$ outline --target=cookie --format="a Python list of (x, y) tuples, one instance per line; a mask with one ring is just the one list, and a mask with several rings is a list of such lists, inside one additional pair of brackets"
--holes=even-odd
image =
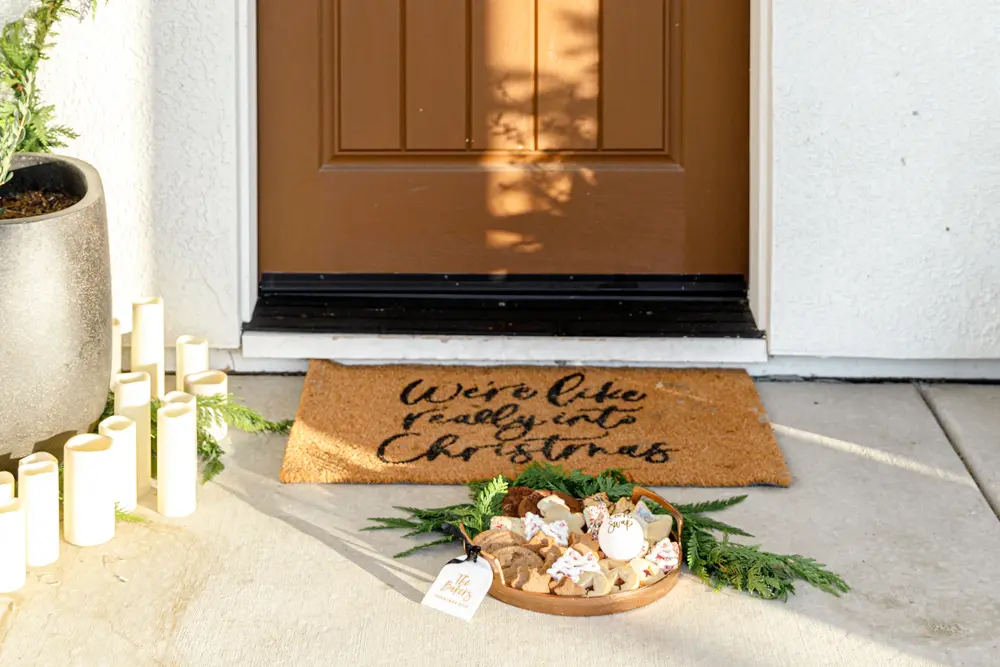
[(596, 504), (584, 508), (582, 515), (588, 532), (596, 536), (602, 524), (609, 519), (610, 515), (607, 507), (602, 504)]
[(534, 491), (530, 494), (522, 497), (518, 506), (518, 516), (523, 517), (530, 513), (541, 516), (538, 507), (538, 503), (547, 496), (552, 495), (552, 491), (542, 490)]
[(537, 503), (537, 507), (542, 517), (553, 520), (558, 519), (570, 514), (570, 511), (563, 499), (556, 495), (550, 495), (543, 498)]
[(508, 530), (493, 529), (482, 532), (473, 539), (473, 544), (479, 546), (482, 550), (495, 555), (498, 550), (506, 547), (519, 546), (525, 544), (526, 540), (520, 535)]
[(647, 541), (654, 544), (664, 539), (669, 537), (674, 524), (673, 517), (669, 515), (657, 516), (654, 521), (647, 524), (645, 533)]
[(586, 590), (568, 577), (566, 577), (551, 591), (560, 596), (576, 596), (578, 597), (586, 595)]
[(523, 498), (533, 493), (535, 491), (527, 487), (513, 487), (508, 490), (507, 494), (502, 502), (501, 508), (505, 516), (516, 517), (520, 516), (518, 512), (518, 508), (519, 504)]
[(658, 581), (664, 577), (665, 573), (655, 564), (643, 558), (636, 558), (629, 562), (629, 566), (637, 573), (640, 585), (649, 585)]
[(679, 545), (668, 538), (665, 538), (655, 544), (644, 558), (658, 566), (663, 572), (668, 573), (679, 567)]
[(582, 503), (584, 508), (592, 506), (602, 506), (609, 511), (614, 504), (610, 500), (610, 499), (605, 492), (600, 492), (602, 493), (595, 494), (584, 499)]
[(570, 548), (579, 546), (596, 554), (600, 551), (598, 540), (592, 535), (579, 532), (574, 532), (570, 534), (569, 543)]
[(563, 554), (547, 571), (556, 580), (567, 578), (577, 581), (582, 573), (587, 571), (600, 572), (601, 568), (595, 555), (591, 553), (583, 554), (572, 549), (567, 549)]
[(581, 500), (562, 492), (556, 491), (552, 493), (561, 499), (565, 504), (571, 513), (577, 513), (582, 512), (583, 505)]
[(520, 518), (504, 516), (495, 516), (491, 518), (490, 525), (490, 530), (507, 530), (523, 536), (524, 532), (522, 521)]
[(646, 505), (644, 501), (640, 500), (636, 505), (632, 513), (634, 517), (640, 520), (645, 524), (648, 524), (656, 521), (656, 517)]
[(610, 559), (605, 558), (598, 561), (601, 568), (608, 572), (621, 568), (629, 566), (627, 562)]
[(565, 550), (564, 548), (557, 545), (551, 545), (553, 546), (546, 547), (536, 552), (544, 559), (542, 569), (547, 570), (564, 554)]
[(568, 546), (568, 542), (570, 530), (565, 520), (558, 520), (546, 524), (542, 528), (543, 533), (553, 538), (559, 546)]
[(613, 584), (612, 589), (613, 592), (621, 592), (634, 590), (638, 588), (640, 582), (638, 573), (630, 566), (626, 564), (626, 566), (614, 569), (610, 572), (609, 577)]
[(553, 546), (556, 546), (556, 542), (554, 538), (540, 531), (523, 545), (526, 548), (538, 553), (543, 549)]
[(587, 597), (597, 597), (609, 594), (612, 590), (612, 583), (606, 574), (603, 572), (582, 572), (578, 585), (585, 589)]
[(628, 498), (623, 497), (618, 500), (610, 511), (611, 515), (618, 514), (630, 514), (634, 511), (635, 507), (634, 503)]
[(506, 570), (511, 568), (515, 569), (519, 567), (539, 568), (543, 563), (542, 558), (534, 552), (521, 546), (507, 546), (499, 549), (492, 553), (499, 563), (502, 569)]
[(512, 584), (513, 588), (527, 592), (548, 594), (550, 591), (551, 575), (541, 571), (524, 567), (520, 567)]
[(545, 490), (538, 490), (522, 498), (519, 503), (518, 508), (518, 516), (523, 517), (529, 512), (534, 514), (541, 515), (538, 504), (543, 499), (550, 496), (555, 496), (563, 501), (570, 513), (580, 512), (582, 509), (582, 505), (580, 501), (567, 494), (561, 492)]

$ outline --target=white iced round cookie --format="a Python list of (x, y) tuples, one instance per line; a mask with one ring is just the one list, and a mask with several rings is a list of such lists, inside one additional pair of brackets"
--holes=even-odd
[(617, 514), (611, 516), (608, 520), (602, 523), (598, 533), (598, 540), (601, 550), (606, 554), (607, 558), (627, 562), (638, 556), (645, 542), (644, 532), (639, 522), (633, 517), (628, 514)]

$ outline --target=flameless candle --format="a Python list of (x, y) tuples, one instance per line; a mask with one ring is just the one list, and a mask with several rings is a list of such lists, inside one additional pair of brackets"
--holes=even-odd
[(121, 373), (122, 357), (122, 341), (120, 320), (117, 318), (113, 318), (112, 323), (112, 345), (111, 368), (111, 389), (114, 390), (115, 381), (115, 377)]
[(0, 594), (13, 592), (23, 587), (26, 582), (26, 574), (25, 519), (20, 500), (16, 499), (0, 500)]
[(143, 299), (133, 302), (133, 326), (131, 342), (131, 371), (148, 373), (150, 380), (150, 398), (162, 398), (165, 390), (164, 381), (164, 318), (162, 298), (156, 297)]
[[(188, 375), (185, 382), (185, 389), (187, 393), (196, 396), (213, 396), (220, 395), (224, 397), (228, 395), (228, 379), (226, 373), (219, 371), (207, 371), (192, 375)], [(226, 437), (228, 432), (228, 424), (220, 419), (219, 421), (214, 421), (209, 428), (209, 433), (219, 442)]]
[(31, 567), (45, 566), (55, 562), (59, 556), (59, 476), (57, 459), (49, 453), (39, 452), (23, 458), (19, 462), (17, 486), (19, 498), (24, 514), (26, 541), (26, 564)]
[(71, 437), (64, 447), (64, 496), (63, 513), (64, 535), (67, 542), (81, 547), (94, 546), (106, 543), (115, 536), (115, 507), (116, 475), (112, 439), (103, 435), (91, 434), (81, 434)]
[(160, 514), (166, 517), (186, 517), (196, 510), (196, 495), (198, 468), (196, 428), (196, 408), (192, 403), (172, 402), (159, 409), (157, 415), (157, 507)]
[(122, 416), (111, 416), (100, 422), (98, 429), (100, 435), (110, 438), (113, 442), (112, 455), (113, 483), (115, 502), (120, 509), (128, 513), (137, 507), (137, 471), (136, 458), (137, 454), (136, 435), (137, 431), (135, 422), (130, 418)]
[(144, 372), (119, 374), (116, 379), (115, 390), (115, 414), (130, 419), (135, 423), (136, 451), (135, 459), (136, 469), (136, 496), (141, 497), (151, 489), (151, 472), (152, 465), (150, 435), (151, 418), (150, 395), (150, 379), (148, 374)]
[(183, 391), (171, 391), (164, 396), (162, 402), (163, 405), (174, 404), (181, 404), (196, 407), (196, 399), (193, 395)]
[(13, 499), (16, 497), (15, 490), (15, 481), (13, 475), (3, 470), (0, 474), (0, 502), (5, 502)]
[(188, 375), (199, 373), (209, 370), (209, 352), (207, 339), (185, 335), (179, 337), (176, 342), (176, 391), (185, 391), (185, 380)]

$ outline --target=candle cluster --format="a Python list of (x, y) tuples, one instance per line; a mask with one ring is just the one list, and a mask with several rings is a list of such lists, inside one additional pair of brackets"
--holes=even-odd
[[(157, 297), (134, 301), (130, 372), (122, 372), (121, 324), (116, 318), (111, 324), (113, 341), (111, 389), (114, 393), (114, 415), (101, 421), (96, 432), (70, 437), (63, 450), (62, 518), (63, 538), (70, 544), (83, 547), (104, 544), (114, 537), (116, 510), (133, 511), (139, 499), (152, 490), (151, 410), (157, 401), (156, 499), (158, 514), (174, 518), (187, 517), (196, 510), (198, 481), (197, 396), (228, 395), (227, 374), (210, 369), (207, 339), (184, 335), (176, 340), (176, 381), (173, 392), (165, 387), (163, 299)], [(52, 454), (39, 452), (20, 459), (16, 482), (12, 473), (0, 472), (0, 594), (15, 591), (25, 585), (27, 568), (49, 565), (59, 559), (60, 499), (59, 462)], [(225, 425), (213, 425), (210, 430), (217, 440), (226, 437)]]

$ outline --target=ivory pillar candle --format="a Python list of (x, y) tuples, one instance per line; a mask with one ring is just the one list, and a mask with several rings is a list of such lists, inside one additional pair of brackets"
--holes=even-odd
[(112, 323), (112, 344), (111, 367), (111, 389), (114, 389), (116, 376), (121, 373), (122, 368), (122, 341), (120, 320), (117, 318), (113, 318)]
[(196, 408), (192, 403), (172, 402), (159, 409), (157, 415), (157, 510), (164, 517), (186, 517), (196, 510), (196, 494), (198, 471), (196, 431)]
[(135, 458), (136, 474), (136, 496), (141, 497), (151, 489), (152, 464), (150, 434), (151, 418), (150, 395), (150, 378), (146, 372), (134, 372), (117, 375), (115, 386), (115, 414), (132, 420), (135, 424), (136, 452)]
[[(220, 395), (224, 397), (228, 396), (228, 379), (227, 374), (221, 371), (208, 371), (192, 375), (188, 375), (185, 382), (185, 392), (195, 396), (213, 396)], [(228, 432), (228, 425), (220, 419), (213, 422), (208, 431), (219, 442), (226, 437)]]
[(59, 476), (57, 459), (49, 453), (39, 452), (23, 458), (19, 462), (17, 486), (19, 499), (24, 513), (26, 544), (26, 564), (30, 567), (44, 566), (55, 562), (59, 556)]
[(174, 404), (181, 404), (196, 407), (196, 397), (184, 391), (171, 391), (164, 396), (162, 402), (163, 405)]
[(16, 499), (0, 500), (0, 594), (13, 592), (24, 586), (26, 582), (26, 574), (25, 519), (20, 500)]
[(0, 474), (0, 503), (14, 499), (16, 497), (15, 490), (15, 481), (13, 475), (3, 470)]
[(136, 459), (137, 453), (136, 424), (132, 419), (122, 416), (111, 416), (99, 423), (98, 430), (100, 435), (110, 438), (113, 444), (112, 451), (112, 463), (114, 495), (115, 502), (120, 509), (127, 512), (134, 510), (137, 505), (137, 470)]
[(113, 450), (114, 443), (111, 438), (96, 434), (81, 434), (71, 437), (64, 447), (64, 491), (63, 514), (64, 536), (67, 542), (81, 547), (94, 546), (106, 543), (115, 536), (115, 502), (116, 480)]
[(162, 298), (155, 297), (143, 299), (133, 302), (133, 327), (131, 341), (131, 371), (148, 373), (150, 380), (150, 398), (162, 398), (165, 390), (164, 381), (164, 318)]
[(185, 335), (179, 337), (176, 342), (176, 368), (175, 375), (177, 391), (185, 391), (185, 378), (189, 375), (209, 370), (209, 352), (207, 339)]

